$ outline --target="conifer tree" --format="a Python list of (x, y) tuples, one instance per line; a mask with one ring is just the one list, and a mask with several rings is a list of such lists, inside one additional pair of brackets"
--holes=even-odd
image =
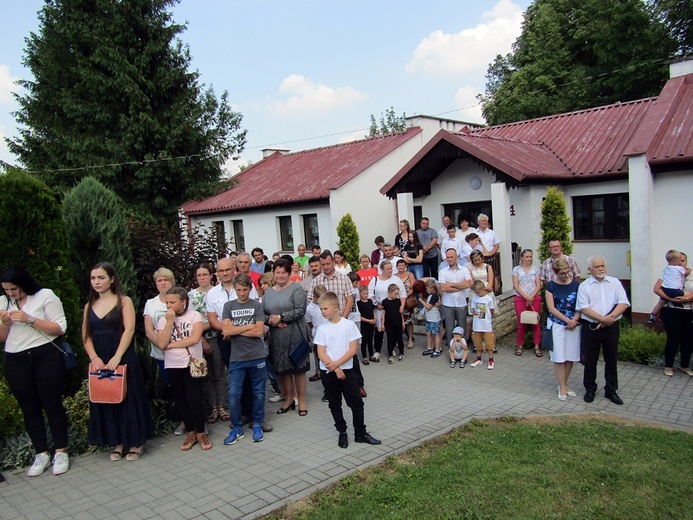
[(134, 269), (129, 237), (130, 236), (127, 218), (122, 202), (116, 194), (92, 177), (86, 177), (74, 188), (67, 193), (63, 202), (63, 208), (71, 250), (71, 268), (78, 283), (83, 297), (88, 296), (90, 287), (89, 276), (92, 266), (99, 262), (108, 262), (113, 265), (125, 293), (133, 298), (136, 304), (136, 275)]
[(352, 269), (356, 270), (360, 268), (358, 260), (359, 260), (360, 251), (359, 244), (359, 235), (355, 224), (349, 212), (341, 218), (337, 228), (337, 233), (339, 238), (338, 245), (339, 249), (343, 251), (346, 259), (352, 267)]
[(205, 89), (198, 81), (198, 72), (188, 70), (191, 58), (189, 50), (176, 38), (186, 27), (173, 21), (170, 9), (179, 0), (57, 0), (45, 3), (39, 14), (39, 30), (27, 38), (24, 61), (34, 77), (19, 82), (27, 93), (16, 97), (21, 108), (14, 114), (22, 127), (17, 138), (7, 139), (8, 146), (24, 166), (62, 195), (86, 176), (93, 176), (115, 192), (140, 215), (175, 223), (178, 207), (186, 201), (218, 191), (223, 164), (228, 158), (237, 156), (244, 146), (246, 132), (240, 130), (241, 115), (231, 110), (226, 91), (217, 100), (212, 89)]
[(570, 234), (572, 228), (570, 224), (570, 219), (567, 214), (565, 201), (563, 197), (563, 193), (558, 187), (549, 187), (541, 206), (542, 216), (540, 225), (542, 233), (539, 251), (540, 262), (545, 260), (551, 255), (547, 244), (552, 240), (560, 240), (562, 245), (563, 253), (569, 256), (572, 252), (572, 244)]

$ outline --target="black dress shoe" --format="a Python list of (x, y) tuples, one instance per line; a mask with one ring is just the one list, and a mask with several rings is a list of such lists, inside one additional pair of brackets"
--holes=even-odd
[(587, 391), (584, 396), (584, 401), (589, 403), (593, 402), (595, 397), (595, 393), (590, 391)]
[(609, 394), (605, 394), (605, 397), (610, 400), (611, 400), (611, 402), (617, 405), (622, 405), (624, 404), (622, 399), (620, 398), (616, 392), (614, 392)]
[(376, 439), (366, 432), (364, 435), (355, 437), (355, 442), (360, 443), (365, 443), (373, 445), (377, 445), (382, 444), (380, 440)]
[(341, 448), (347, 448), (348, 446), (348, 437), (347, 433), (340, 433), (339, 435), (338, 446)]

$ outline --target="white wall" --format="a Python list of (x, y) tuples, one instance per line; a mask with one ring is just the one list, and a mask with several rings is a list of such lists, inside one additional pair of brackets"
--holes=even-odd
[[(195, 217), (191, 219), (194, 226), (196, 222), (200, 222), (209, 227), (213, 221), (223, 221), (225, 226), (226, 238), (229, 244), (233, 233), (232, 220), (243, 220), (246, 251), (250, 252), (255, 247), (261, 247), (267, 256), (271, 257), (272, 253), (281, 250), (281, 242), (278, 221), (278, 216), (291, 216), (294, 238), (294, 250), (289, 253), (297, 254), (296, 249), (299, 243), (305, 243), (302, 214), (317, 214), (321, 247), (326, 247), (323, 243), (333, 244), (333, 232), (330, 219), (329, 209), (327, 205), (311, 204), (303, 207), (279, 208), (272, 208), (264, 210), (244, 211)], [(236, 248), (232, 243), (230, 248)], [(311, 244), (306, 244), (309, 250)]]

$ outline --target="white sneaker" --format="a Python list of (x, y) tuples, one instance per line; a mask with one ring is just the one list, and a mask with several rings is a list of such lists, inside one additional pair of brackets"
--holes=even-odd
[(285, 399), (285, 398), (280, 395), (276, 395), (269, 398), (269, 401), (273, 403), (281, 401)]
[(483, 365), (483, 364), (482, 360), (476, 360), (470, 364), (471, 367), (475, 367)]
[(375, 352), (373, 356), (373, 357), (376, 362), (380, 360), (381, 354), (379, 352)]
[(394, 357), (392, 356), (391, 355), (388, 359), (388, 364), (393, 364), (394, 362)]
[(180, 422), (178, 426), (176, 427), (174, 431), (174, 435), (182, 435), (187, 432), (186, 431), (185, 426), (183, 422)]
[(48, 453), (40, 453), (35, 456), (34, 462), (27, 472), (27, 476), (32, 477), (38, 476), (42, 474), (49, 465), (50, 465), (51, 461), (50, 457)]
[(60, 475), (68, 471), (69, 467), (69, 455), (65, 452), (56, 452), (53, 459), (53, 466), (52, 473), (55, 475)]

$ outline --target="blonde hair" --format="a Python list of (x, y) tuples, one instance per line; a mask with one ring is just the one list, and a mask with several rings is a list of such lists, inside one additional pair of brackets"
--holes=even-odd
[(275, 286), (276, 285), (276, 281), (273, 273), (269, 272), (268, 272), (261, 275), (259, 281), (261, 283), (265, 283), (271, 287)]
[(169, 269), (162, 266), (154, 272), (153, 278), (155, 282), (158, 277), (162, 277), (166, 278), (175, 286), (175, 277), (173, 272)]
[(337, 296), (334, 292), (330, 292), (328, 291), (323, 294), (320, 298), (320, 304), (323, 305), (331, 305), (338, 306), (339, 304), (339, 300)]
[(314, 300), (315, 299), (321, 299), (322, 296), (328, 292), (326, 287), (321, 284), (317, 284), (319, 285), (316, 285), (313, 291)]
[(671, 263), (680, 260), (681, 256), (681, 253), (677, 250), (672, 250), (674, 249), (667, 251), (666, 256), (665, 256), (668, 263)]

